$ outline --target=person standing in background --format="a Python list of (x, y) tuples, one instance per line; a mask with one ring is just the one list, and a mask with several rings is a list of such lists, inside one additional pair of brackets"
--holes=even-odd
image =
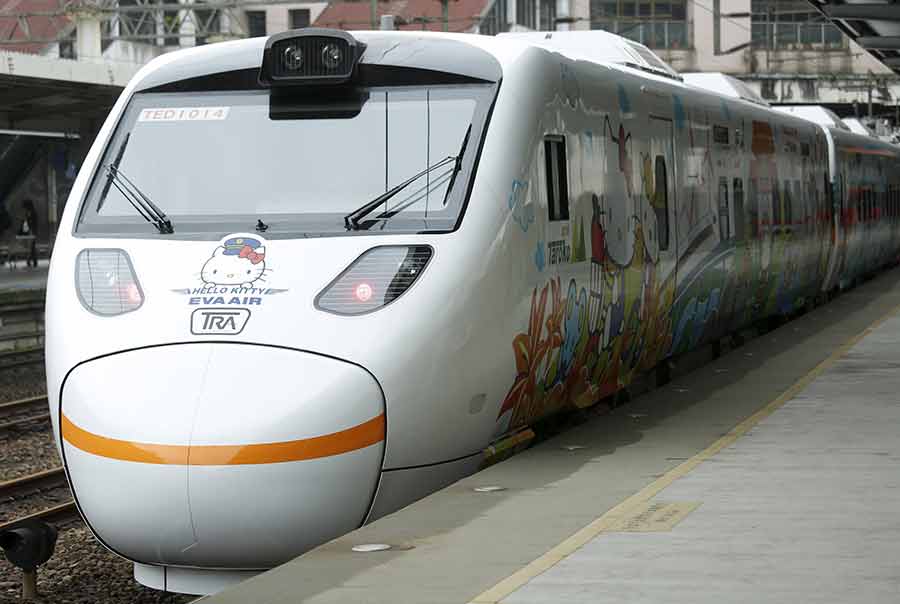
[(23, 217), (18, 231), (16, 237), (19, 239), (30, 239), (29, 254), (27, 260), (27, 266), (32, 266), (37, 267), (37, 255), (36, 251), (37, 229), (37, 213), (32, 199), (25, 199), (23, 202)]

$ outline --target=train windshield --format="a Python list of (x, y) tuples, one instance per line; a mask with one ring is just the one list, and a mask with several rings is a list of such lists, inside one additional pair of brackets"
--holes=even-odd
[[(459, 161), (432, 170), (390, 199), (383, 211), (369, 213), (367, 232), (411, 232), (453, 230), (462, 213), (486, 117), (496, 87), (486, 84), (374, 87), (361, 91), (355, 106), (329, 110), (328, 102), (319, 102), (316, 110), (294, 113), (277, 110), (268, 90), (169, 93), (149, 92), (135, 94), (99, 164), (81, 212), (77, 233), (136, 237), (164, 237), (140, 215), (110, 173), (120, 173), (169, 217), (178, 237), (214, 238), (227, 231), (251, 231), (262, 221), (268, 237), (348, 234), (343, 217), (430, 166), (465, 149)], [(471, 124), (470, 141), (462, 145)]]

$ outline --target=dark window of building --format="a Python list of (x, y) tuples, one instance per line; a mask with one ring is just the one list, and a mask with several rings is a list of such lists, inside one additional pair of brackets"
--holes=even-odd
[(299, 29), (308, 27), (310, 24), (310, 9), (290, 9), (288, 13), (290, 29)]
[(246, 11), (246, 15), (248, 32), (249, 37), (261, 37), (267, 35), (266, 20), (266, 15), (265, 11)]
[(610, 31), (655, 49), (684, 49), (691, 48), (693, 42), (689, 23), (686, 19), (686, 0), (590, 0), (591, 29), (596, 29)]
[(555, 136), (546, 138), (544, 144), (546, 171), (547, 194), (550, 221), (569, 220), (566, 151), (565, 138)]
[(495, 0), (491, 7), (482, 19), (479, 25), (479, 33), (486, 35), (495, 35), (498, 33), (509, 31), (509, 24), (507, 20), (507, 11), (508, 7), (507, 0)]
[(537, 0), (516, 0), (516, 23), (533, 30), (536, 29), (536, 20), (537, 16), (536, 5)]
[(551, 31), (556, 29), (556, 0), (541, 0), (539, 5), (540, 7), (540, 19), (539, 28), (543, 31)]
[(756, 48), (810, 48), (843, 49), (845, 44), (839, 29), (818, 12), (811, 10), (807, 0), (751, 0), (751, 43)]

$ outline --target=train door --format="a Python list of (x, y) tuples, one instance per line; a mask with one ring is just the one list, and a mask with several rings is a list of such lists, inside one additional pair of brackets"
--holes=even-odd
[(648, 263), (645, 269), (645, 288), (650, 299), (648, 319), (658, 337), (665, 341), (667, 345), (658, 347), (648, 355), (648, 362), (656, 363), (668, 354), (672, 328), (670, 319), (677, 283), (677, 261), (678, 257), (676, 180), (677, 176), (673, 122), (669, 119), (650, 116), (649, 162), (652, 167), (654, 185), (650, 202), (655, 219), (656, 233), (656, 253), (652, 263)]

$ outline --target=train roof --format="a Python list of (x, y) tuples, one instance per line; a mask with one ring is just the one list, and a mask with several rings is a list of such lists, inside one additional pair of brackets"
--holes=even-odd
[(847, 118), (843, 118), (842, 120), (852, 132), (859, 134), (874, 136), (876, 134), (869, 128), (858, 118), (849, 117)]
[[(681, 76), (645, 46), (608, 32), (594, 31), (508, 33), (495, 36), (409, 31), (353, 31), (348, 33), (368, 46), (365, 57), (373, 61), (435, 69), (493, 79), (490, 68), (485, 65), (484, 56), (492, 57), (500, 70), (530, 48), (536, 47), (559, 53), (570, 58), (630, 69), (681, 83)], [(214, 44), (168, 53), (153, 60), (140, 71), (132, 82), (140, 90), (176, 81), (218, 73), (255, 68), (261, 66), (263, 53), (268, 37), (262, 37)]]
[(589, 30), (587, 31), (513, 32), (499, 34), (497, 39), (522, 41), (531, 45), (555, 51), (570, 57), (600, 63), (621, 65), (680, 81), (682, 76), (645, 46), (629, 39), (601, 30)]
[(774, 107), (776, 111), (796, 116), (819, 125), (849, 132), (850, 128), (832, 111), (825, 107), (817, 105), (786, 105)]
[[(682, 77), (645, 46), (608, 32), (594, 30), (587, 31), (510, 33), (493, 36), (436, 32), (404, 31), (366, 31), (338, 32), (344, 36), (349, 35), (367, 45), (362, 59), (365, 63), (418, 68), (459, 74), (489, 81), (499, 81), (506, 67), (513, 64), (525, 53), (536, 48), (559, 54), (576, 61), (588, 61), (613, 69), (703, 95), (713, 95), (755, 104), (762, 111), (770, 107), (739, 81), (723, 74), (686, 74)], [(129, 85), (129, 90), (172, 88), (165, 85), (192, 79), (244, 71), (245, 76), (251, 70), (260, 69), (268, 36), (220, 43), (182, 50), (160, 56), (149, 63), (138, 73)], [(306, 28), (302, 35), (338, 33), (331, 30), (314, 31)], [(812, 122), (808, 116), (795, 115)], [(841, 123), (837, 127), (847, 128)]]
[(685, 83), (690, 86), (725, 96), (744, 100), (767, 108), (771, 105), (741, 81), (734, 77), (726, 74), (715, 72), (694, 72), (692, 73), (683, 73), (682, 76)]

